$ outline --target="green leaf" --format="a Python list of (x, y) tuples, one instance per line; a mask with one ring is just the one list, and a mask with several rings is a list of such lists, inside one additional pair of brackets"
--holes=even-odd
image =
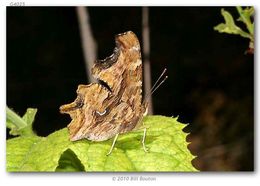
[(224, 10), (225, 9), (221, 9), (221, 14), (223, 15), (225, 22), (226, 23), (222, 23), (214, 27), (214, 30), (219, 31), (217, 32), (223, 33), (234, 34), (239, 35), (246, 38), (253, 39), (251, 35), (248, 33), (242, 30), (240, 27), (236, 26), (236, 25), (232, 16), (229, 12)]
[(22, 136), (28, 135), (26, 136), (34, 135), (33, 127), (32, 125), (34, 121), (36, 113), (37, 113), (37, 109), (33, 108), (28, 108), (26, 112), (22, 118), (27, 124), (28, 125), (24, 128), (20, 130), (20, 135), (24, 135)]
[(240, 14), (240, 18), (239, 16), (238, 21), (245, 22), (244, 20), (250, 20), (251, 16), (255, 15), (254, 14), (254, 7), (247, 7), (244, 9), (240, 8), (242, 7), (237, 7)]
[(248, 7), (244, 9), (243, 9), (239, 6), (238, 5), (237, 9), (240, 16), (237, 20), (243, 22), (246, 26), (248, 30), (252, 37), (251, 36), (251, 40), (253, 40), (254, 34), (254, 25), (251, 21), (251, 16), (253, 16), (254, 12), (254, 7)]
[(86, 170), (84, 168), (84, 167), (80, 161), (77, 157), (76, 155), (72, 150), (68, 149), (62, 154), (59, 160), (59, 165), (56, 169), (57, 172), (77, 172)]
[(28, 125), (32, 126), (32, 124), (35, 118), (36, 112), (37, 114), (37, 109), (33, 108), (28, 108), (26, 112), (22, 118), (27, 124)]
[(6, 148), (6, 160), (7, 164), (6, 167), (7, 171), (12, 172), (17, 172), (21, 171), (21, 166), (22, 168), (25, 162), (26, 162), (28, 157), (30, 157), (31, 150), (33, 149), (42, 138), (40, 137), (34, 136), (30, 136), (32, 137), (18, 137), (8, 140), (7, 139)]
[(28, 108), (26, 112), (22, 118), (13, 111), (7, 107), (6, 111), (7, 117), (6, 124), (7, 128), (11, 129), (10, 132), (10, 134), (16, 136), (16, 135), (27, 136), (35, 135), (33, 131), (32, 126), (35, 116), (37, 112), (37, 109), (32, 108)]
[[(194, 157), (187, 148), (186, 135), (182, 130), (186, 125), (179, 123), (176, 118), (172, 118), (160, 116), (146, 116), (143, 121), (147, 131), (145, 143), (149, 150), (146, 154), (142, 147), (141, 143), (143, 135), (143, 130), (139, 130), (119, 135), (118, 139), (112, 152), (109, 156), (106, 155), (110, 149), (113, 139), (102, 142), (94, 142), (86, 140), (82, 140), (74, 142), (69, 141), (69, 137), (67, 128), (62, 129), (53, 133), (49, 136), (30, 140), (26, 137), (18, 137), (7, 141), (7, 170), (10, 171), (94, 171), (179, 171), (197, 171), (192, 165), (191, 161)], [(15, 157), (19, 155), (18, 161)]]

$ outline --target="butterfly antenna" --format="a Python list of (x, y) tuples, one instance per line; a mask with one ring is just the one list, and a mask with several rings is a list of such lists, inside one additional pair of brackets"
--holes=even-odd
[(148, 97), (148, 96), (152, 95), (165, 81), (168, 77), (169, 76), (165, 76), (163, 80), (161, 80), (164, 74), (166, 73), (167, 69), (165, 68), (157, 80), (152, 87), (151, 90), (147, 93), (146, 94), (143, 100), (144, 103), (147, 99)]
[(155, 89), (152, 89), (150, 94), (152, 95), (165, 81), (168, 77), (169, 76), (165, 76), (163, 80), (155, 87), (153, 88)]
[(165, 68), (157, 80), (154, 84), (152, 88), (151, 89), (151, 93), (155, 87), (158, 83), (164, 74), (166, 73), (167, 69)]

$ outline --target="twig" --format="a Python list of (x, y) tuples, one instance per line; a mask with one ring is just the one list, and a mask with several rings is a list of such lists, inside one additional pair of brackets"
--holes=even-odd
[(94, 38), (91, 30), (91, 26), (89, 20), (89, 16), (88, 9), (85, 7), (76, 7), (77, 14), (78, 16), (80, 32), (82, 43), (83, 52), (85, 61), (85, 66), (89, 83), (95, 81), (91, 74), (91, 69), (94, 63), (94, 62), (97, 58), (97, 45)]
[[(149, 56), (150, 56), (150, 42), (149, 19), (149, 11), (148, 7), (143, 7), (142, 10), (142, 30), (143, 46), (143, 50), (144, 58), (143, 56), (144, 62), (144, 95), (148, 95), (147, 93), (150, 91), (151, 91), (151, 72)], [(147, 99), (149, 103), (148, 112), (148, 113), (152, 115), (153, 114), (152, 97), (150, 93), (148, 97)]]

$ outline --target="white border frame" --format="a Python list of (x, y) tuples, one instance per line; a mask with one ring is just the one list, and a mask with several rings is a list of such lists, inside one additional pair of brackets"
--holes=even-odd
[(136, 184), (149, 184), (149, 186), (158, 184), (169, 185), (187, 185), (191, 186), (198, 185), (202, 186), (203, 185), (248, 185), (252, 186), (260, 183), (259, 173), (258, 169), (259, 165), (258, 157), (259, 153), (259, 146), (258, 142), (259, 138), (259, 122), (258, 118), (259, 112), (258, 108), (259, 102), (258, 96), (259, 90), (259, 74), (258, 55), (259, 50), (257, 46), (258, 38), (256, 34), (255, 59), (255, 172), (214, 172), (210, 173), (206, 172), (198, 173), (142, 173), (142, 176), (147, 176), (156, 177), (156, 181), (148, 181), (144, 182), (140, 181), (136, 182), (125, 181), (121, 182), (114, 181), (111, 179), (115, 176), (141, 176), (137, 173), (66, 173), (6, 173), (5, 168), (5, 140), (6, 133), (5, 122), (6, 88), (6, 6), (9, 6), (11, 2), (25, 2), (25, 6), (109, 6), (232, 6), (241, 5), (254, 6), (256, 11), (255, 22), (256, 27), (255, 29), (257, 34), (259, 21), (258, 18), (258, 5), (260, 1), (246, 0), (242, 1), (234, 0), (219, 0), (212, 3), (207, 0), (202, 0), (190, 1), (186, 0), (169, 2), (164, 0), (136, 0), (128, 1), (116, 0), (103, 1), (97, 0), (93, 1), (75, 0), (66, 1), (62, 0), (38, 0), (18, 1), (2, 0), (0, 10), (0, 36), (1, 34), (0, 48), (2, 52), (0, 66), (1, 85), (0, 98), (1, 103), (0, 106), (0, 133), (1, 137), (0, 144), (0, 185), (24, 185), (28, 186), (37, 184), (52, 185), (98, 185), (103, 184), (101, 185)]

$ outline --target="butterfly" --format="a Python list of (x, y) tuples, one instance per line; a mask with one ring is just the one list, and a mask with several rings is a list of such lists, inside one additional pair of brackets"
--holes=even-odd
[[(61, 113), (69, 114), (72, 120), (68, 126), (70, 138), (71, 141), (76, 141), (82, 139), (87, 139), (93, 141), (104, 141), (114, 137), (114, 141), (108, 154), (111, 153), (119, 133), (120, 134), (125, 133), (133, 130), (139, 126), (143, 117), (147, 114), (148, 102), (142, 99), (142, 65), (140, 44), (136, 35), (131, 31), (129, 31), (115, 36), (115, 47), (112, 55), (102, 60), (96, 60), (94, 65), (91, 70), (93, 77), (99, 82), (86, 85), (79, 85), (77, 91), (77, 98), (71, 103), (63, 105), (59, 108)], [(145, 129), (142, 143), (145, 151), (147, 151), (144, 142), (146, 129)]]

